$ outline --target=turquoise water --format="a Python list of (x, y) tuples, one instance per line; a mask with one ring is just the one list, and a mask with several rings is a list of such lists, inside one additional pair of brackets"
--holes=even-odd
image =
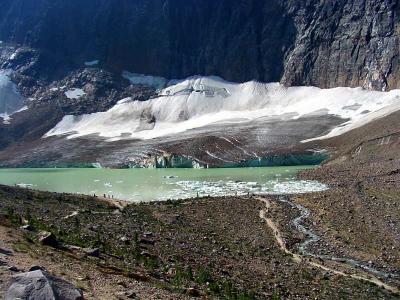
[(13, 185), (47, 191), (72, 193), (103, 196), (113, 196), (114, 198), (132, 201), (147, 201), (190, 198), (200, 196), (245, 195), (249, 193), (296, 193), (316, 191), (325, 189), (325, 186), (317, 182), (296, 180), (296, 176), (299, 171), (314, 166), (294, 166), (292, 167), (245, 168), (215, 169), (88, 169), (76, 168), (62, 169), (58, 168), (44, 169), (0, 169), (0, 184)]

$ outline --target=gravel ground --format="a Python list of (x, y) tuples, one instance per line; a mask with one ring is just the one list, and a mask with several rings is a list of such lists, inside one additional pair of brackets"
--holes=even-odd
[[(124, 298), (122, 294), (134, 291), (139, 299), (184, 299), (192, 295), (208, 299), (355, 299), (367, 298), (378, 299), (393, 297), (387, 291), (365, 282), (336, 275), (294, 261), (279, 249), (273, 234), (258, 215), (263, 204), (254, 198), (216, 198), (146, 204), (130, 205), (122, 209), (98, 199), (24, 190), (1, 186), (0, 192), (2, 220), (0, 234), (5, 247), (12, 248), (15, 255), (4, 260), (8, 267), (12, 265), (25, 270), (32, 265), (42, 265), (55, 274), (75, 283), (84, 290), (87, 299), (113, 299)], [(57, 237), (59, 244), (56, 248), (44, 246), (37, 242), (37, 232), (41, 230), (47, 230)], [(100, 257), (90, 257), (77, 247), (100, 248)], [(2, 269), (1, 281), (6, 284), (10, 271)], [(29, 231), (18, 229), (24, 223), (32, 224), (33, 229)]]

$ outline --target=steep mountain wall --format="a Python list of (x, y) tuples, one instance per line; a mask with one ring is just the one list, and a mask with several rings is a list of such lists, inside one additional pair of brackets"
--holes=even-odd
[(106, 67), (119, 72), (125, 69), (137, 73), (144, 73), (172, 78), (183, 78), (194, 74), (209, 75), (218, 75), (228, 80), (243, 81), (254, 79), (262, 81), (281, 81), (288, 85), (313, 85), (322, 87), (345, 86), (364, 86), (375, 90), (400, 88), (399, 51), (399, 0), (217, 0), (25, 0), (0, 0), (0, 41), (23, 44), (40, 50), (40, 57), (32, 74), (47, 79), (56, 79), (83, 65), (85, 61), (98, 60)]
[(292, 1), (287, 4), (287, 9), (295, 15), (296, 28), (298, 32), (294, 48), (285, 61), (285, 70), (282, 81), (289, 85), (314, 85), (325, 88), (339, 86), (362, 86), (366, 88), (378, 90), (400, 88), (400, 65), (399, 61), (400, 47), (400, 5), (398, 0), (324, 0), (320, 1)]

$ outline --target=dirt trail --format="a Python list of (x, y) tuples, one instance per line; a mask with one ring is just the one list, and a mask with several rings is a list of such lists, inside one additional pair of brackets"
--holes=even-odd
[[(255, 198), (265, 204), (265, 208), (261, 209), (260, 214), (260, 218), (266, 221), (267, 225), (270, 227), (273, 232), (277, 242), (282, 251), (292, 256), (293, 260), (298, 263), (303, 262), (310, 265), (335, 274), (338, 275), (352, 278), (369, 282), (386, 289), (390, 291), (395, 294), (400, 294), (400, 289), (394, 286), (387, 284), (375, 276), (371, 274), (352, 274), (346, 273), (340, 270), (329, 267), (314, 261), (310, 259), (315, 258), (324, 261), (329, 261), (326, 256), (321, 256), (314, 254), (312, 256), (295, 253), (288, 249), (284, 240), (282, 236), (282, 232), (279, 230), (278, 225), (273, 219), (268, 217), (271, 207), (271, 200), (260, 196)], [(353, 267), (352, 265), (345, 263), (340, 263), (344, 266)], [(331, 260), (333, 262), (338, 263), (337, 261)]]
[(301, 262), (302, 260), (301, 256), (292, 252), (286, 247), (285, 242), (282, 237), (281, 233), (277, 226), (272, 219), (267, 217), (271, 204), (268, 200), (263, 201), (261, 198), (257, 198), (262, 201), (266, 204), (266, 209), (261, 210), (260, 213), (260, 218), (265, 220), (267, 224), (272, 230), (276, 239), (277, 242), (281, 249), (282, 250), (287, 254), (291, 255), (294, 261), (297, 262)]

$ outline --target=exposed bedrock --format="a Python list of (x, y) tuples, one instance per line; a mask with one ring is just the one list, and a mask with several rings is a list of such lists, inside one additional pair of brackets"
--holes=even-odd
[(369, 89), (386, 90), (400, 87), (399, 69), (400, 33), (399, 0), (385, 0), (381, 1), (369, 0), (341, 0), (333, 1), (326, 0), (322, 1), (290, 1), (286, 7), (295, 14), (294, 18), (297, 30), (297, 35), (294, 49), (290, 52), (285, 61), (285, 70), (282, 81), (289, 85), (316, 85), (324, 88), (339, 86), (362, 86)]
[(0, 15), (0, 39), (5, 43), (20, 44), (36, 49), (35, 67), (25, 69), (30, 76), (49, 80), (61, 78), (86, 63), (98, 61), (102, 66), (119, 72), (123, 70), (172, 78), (184, 78), (193, 74), (208, 75), (218, 75), (228, 80), (241, 82), (253, 79), (266, 82), (281, 81), (288, 85), (313, 85), (321, 87), (350, 86), (362, 86), (373, 89), (392, 89), (400, 87), (399, 68), (399, 0), (311, 0), (307, 1), (285, 0), (220, 0), (153, 0), (120, 1), (114, 0), (3, 0)]

